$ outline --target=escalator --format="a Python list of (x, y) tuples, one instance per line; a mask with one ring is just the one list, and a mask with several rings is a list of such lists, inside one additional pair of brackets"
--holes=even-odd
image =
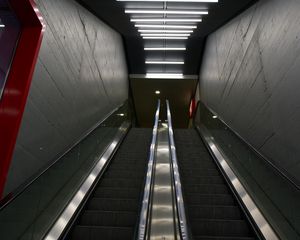
[(225, 180), (201, 139), (199, 135), (195, 129), (179, 129), (174, 132), (180, 175), (182, 183), (183, 193), (186, 205), (187, 218), (194, 240), (225, 240), (229, 239), (234, 240), (249, 240), (256, 239), (255, 235), (244, 214), (239, 206)]
[[(114, 137), (110, 139), (110, 144), (92, 155), (94, 165), (68, 200), (63, 209), (55, 218), (54, 222), (45, 227), (46, 234), (37, 239), (56, 240), (60, 239), (79, 240), (94, 240), (98, 239), (111, 240), (131, 240), (135, 239), (144, 240), (154, 239), (177, 240), (247, 240), (262, 239), (259, 226), (254, 225), (258, 222), (266, 228), (265, 222), (254, 221), (247, 211), (237, 190), (229, 187), (233, 185), (224, 167), (217, 165), (218, 160), (212, 158), (217, 155), (212, 151), (207, 139), (202, 140), (196, 129), (181, 129), (173, 130), (169, 103), (167, 100), (167, 119), (160, 120), (160, 100), (157, 107), (153, 129), (137, 128), (131, 128), (129, 123), (122, 123)], [(9, 219), (15, 216), (16, 203), (21, 203), (23, 208), (27, 207), (26, 203), (31, 201), (21, 201), (23, 196), (23, 194), (0, 212), (1, 224), (10, 224)], [(86, 145), (79, 145), (84, 150), (89, 149), (91, 143), (96, 141), (95, 145), (99, 144), (98, 138), (85, 139)], [(42, 221), (36, 221), (37, 224), (27, 223), (24, 227), (28, 226), (33, 229), (39, 229)], [(19, 236), (6, 239), (29, 239), (27, 234), (24, 230)], [(47, 178), (50, 174), (44, 174), (43, 183), (47, 182), (50, 187), (51, 181)], [(273, 234), (264, 239), (277, 240)], [(251, 210), (255, 209), (255, 214), (260, 215), (254, 204)], [(79, 151), (74, 151), (76, 156), (80, 155)], [(47, 213), (47, 217), (51, 215), (49, 211), (42, 211)], [(12, 236), (8, 230), (5, 236)], [(28, 194), (33, 199), (37, 198), (32, 194)], [(72, 156), (71, 161), (77, 160)]]
[(133, 239), (135, 230), (138, 220), (138, 213), (140, 209), (141, 195), (143, 193), (144, 181), (149, 149), (152, 133), (152, 129), (132, 128), (127, 135), (113, 159), (96, 187), (87, 202), (67, 238), (76, 240), (83, 239), (89, 240), (98, 239)]

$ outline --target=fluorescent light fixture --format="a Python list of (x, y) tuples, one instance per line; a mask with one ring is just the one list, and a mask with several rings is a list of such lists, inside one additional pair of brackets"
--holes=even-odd
[(165, 73), (147, 73), (146, 76), (146, 78), (155, 79), (183, 79), (183, 74), (166, 73)]
[(187, 49), (185, 48), (170, 48), (164, 47), (158, 48), (152, 47), (154, 48), (148, 47), (150, 48), (144, 48), (145, 51), (184, 51)]
[(212, 116), (213, 119), (217, 119), (218, 117), (215, 115)]
[(178, 40), (185, 40), (189, 38), (187, 37), (143, 37), (143, 39), (163, 39)]
[(209, 3), (215, 3), (219, 1), (217, 0), (118, 0), (116, 1), (123, 2), (192, 2)]
[(163, 10), (139, 10), (131, 9), (127, 9), (126, 8), (125, 13), (132, 14), (175, 14), (182, 15), (180, 14), (187, 15), (207, 15), (208, 13), (208, 11), (185, 11)]
[(138, 30), (138, 32), (145, 33), (193, 33), (193, 30), (149, 30), (141, 29), (143, 30)]
[(135, 27), (148, 28), (156, 28), (173, 29), (196, 29), (197, 27), (198, 26), (190, 25), (148, 25), (140, 24), (136, 24)]
[(158, 90), (156, 90), (155, 93), (156, 95), (160, 95), (158, 94), (162, 93)]
[(197, 18), (193, 19), (194, 18), (187, 19), (175, 18), (177, 19), (165, 18), (138, 18), (140, 19), (136, 18), (134, 19), (130, 19), (131, 22), (194, 22), (192, 23), (197, 22), (202, 22), (202, 19), (195, 19)]
[(188, 37), (191, 35), (189, 34), (172, 34), (156, 33), (158, 34), (152, 33), (142, 33), (141, 36), (146, 37), (157, 37), (155, 36), (160, 37), (160, 36), (164, 37)]
[(173, 65), (182, 65), (185, 63), (182, 61), (145, 61), (146, 64), (160, 64), (171, 65), (175, 64)]
[(3, 28), (6, 26), (4, 24), (0, 24), (0, 27)]

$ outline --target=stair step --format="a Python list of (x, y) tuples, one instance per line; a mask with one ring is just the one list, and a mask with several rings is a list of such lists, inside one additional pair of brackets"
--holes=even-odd
[(200, 236), (196, 237), (198, 236), (192, 238), (195, 240), (255, 240), (255, 238), (251, 237), (219, 237), (221, 236), (216, 237), (202, 236)]
[(186, 184), (184, 185), (183, 186), (183, 191), (187, 194), (194, 193), (213, 194), (225, 194), (229, 193), (229, 189), (226, 185), (222, 184), (192, 184), (188, 185)]
[(93, 197), (102, 198), (112, 198), (131, 199), (137, 199), (140, 197), (142, 190), (139, 188), (117, 188), (119, 187), (113, 188), (109, 188), (103, 187), (101, 188), (97, 188), (93, 194)]
[(232, 240), (232, 237), (251, 237), (251, 233), (248, 224), (243, 220), (212, 220), (202, 219), (200, 220), (195, 220), (191, 221), (192, 223), (192, 230), (194, 234), (194, 236), (205, 236), (226, 237), (230, 237)]
[(243, 217), (239, 207), (235, 206), (200, 206), (190, 205), (189, 207), (188, 205), (188, 210), (190, 218), (195, 219), (221, 219), (226, 220), (224, 219), (233, 220), (241, 220)]
[(111, 171), (107, 171), (104, 176), (109, 178), (114, 177), (118, 177), (122, 176), (124, 178), (132, 178), (137, 179), (135, 178), (143, 179), (145, 176), (145, 172), (139, 172), (134, 169), (130, 170), (126, 170), (112, 169)]
[(187, 195), (186, 196), (186, 202), (187, 200), (188, 204), (197, 205), (207, 205), (211, 206), (212, 205), (216, 205), (229, 206), (236, 205), (235, 201), (231, 195), (229, 194), (189, 194)]
[(134, 233), (134, 229), (133, 228), (123, 227), (109, 227), (89, 226), (83, 226), (77, 225), (74, 229), (72, 233), (71, 238), (73, 240), (93, 240), (106, 239), (121, 240), (128, 239), (132, 239), (133, 233)]
[(139, 202), (139, 200), (135, 199), (119, 199), (101, 198), (97, 198), (93, 197), (87, 204), (87, 210), (94, 210), (113, 211), (134, 211), (134, 212), (138, 210)]
[(135, 225), (137, 218), (137, 213), (133, 212), (126, 212), (104, 211), (98, 211), (88, 210), (83, 213), (80, 219), (79, 225), (86, 226), (105, 226), (126, 227), (130, 227)]
[(140, 188), (143, 183), (142, 179), (138, 180), (125, 178), (124, 179), (120, 178), (114, 178), (110, 179), (108, 178), (104, 178), (100, 183), (99, 187), (112, 187), (129, 188)]
[(195, 177), (200, 176), (221, 176), (220, 172), (216, 169), (184, 169), (186, 170), (182, 170), (181, 173), (182, 178), (193, 176)]
[(224, 178), (220, 176), (206, 176), (202, 177), (201, 176), (197, 177), (181, 178), (184, 183), (186, 182), (190, 184), (224, 184)]

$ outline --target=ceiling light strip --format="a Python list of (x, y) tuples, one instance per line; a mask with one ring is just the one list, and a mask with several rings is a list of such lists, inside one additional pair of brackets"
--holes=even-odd
[(182, 61), (145, 61), (146, 64), (157, 64), (172, 65), (182, 65), (185, 63)]
[(126, 8), (125, 13), (132, 14), (175, 14), (182, 15), (207, 15), (208, 13), (208, 11), (183, 11), (165, 10), (139, 10), (127, 9)]
[(3, 28), (6, 26), (4, 24), (0, 24), (0, 27)]
[(186, 49), (185, 47), (181, 48), (166, 48), (168, 47), (164, 48), (165, 47), (158, 48), (152, 47), (154, 48), (148, 47), (149, 48), (145, 47), (144, 50), (147, 51), (185, 51)]
[(217, 0), (118, 0), (116, 1), (123, 2), (191, 2), (196, 3), (194, 2), (205, 3), (216, 3), (219, 1)]
[(167, 73), (147, 73), (146, 76), (146, 78), (159, 79), (183, 79), (183, 74), (179, 74)]
[(142, 28), (155, 28), (172, 29), (196, 29), (197, 27), (198, 26), (190, 25), (156, 25), (148, 24), (150, 25), (144, 24), (136, 24), (135, 27)]
[(193, 23), (198, 22), (202, 22), (202, 19), (191, 19), (193, 18), (188, 19), (184, 19), (178, 18), (179, 19), (163, 18), (137, 18), (135, 19), (130, 19), (131, 22), (191, 22)]
[(175, 34), (168, 33), (170, 34), (156, 33), (158, 34), (152, 33), (142, 33), (141, 36), (146, 37), (188, 37), (191, 35), (189, 34), (179, 34), (173, 33)]
[(138, 30), (138, 32), (143, 33), (193, 33), (193, 30), (149, 30), (141, 29), (143, 30)]
[(143, 37), (143, 39), (160, 39), (175, 40), (185, 40), (189, 38), (187, 37)]

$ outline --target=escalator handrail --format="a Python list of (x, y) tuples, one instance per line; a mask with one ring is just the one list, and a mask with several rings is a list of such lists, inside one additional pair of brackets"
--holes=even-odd
[(180, 228), (181, 239), (184, 240), (188, 240), (189, 238), (187, 222), (186, 217), (185, 205), (184, 203), (180, 177), (179, 172), (176, 150), (173, 131), (171, 115), (169, 102), (170, 101), (166, 100), (167, 110), (168, 126), (170, 145), (171, 153), (171, 157), (173, 169), (174, 182), (175, 188), (176, 201), (178, 212), (179, 224), (180, 224), (179, 228)]
[(265, 156), (259, 151), (251, 144), (236, 131), (231, 127), (213, 110), (206, 104), (200, 100), (199, 100), (196, 105), (196, 109), (193, 120), (193, 124), (194, 126), (198, 126), (198, 125), (195, 121), (195, 119), (197, 115), (200, 110), (199, 105), (200, 107), (200, 103), (204, 105), (208, 110), (210, 113), (218, 117), (219, 120), (238, 138), (244, 143), (247, 145), (250, 150), (263, 160), (284, 179), (293, 187), (298, 191), (300, 190), (300, 186), (293, 177), (288, 176), (288, 173), (284, 170), (273, 163)]
[(157, 109), (156, 108), (155, 118), (152, 136), (152, 139), (150, 147), (149, 157), (145, 185), (142, 204), (138, 229), (138, 240), (142, 240), (146, 239), (148, 220), (150, 210), (150, 206), (151, 192), (153, 180), (154, 164), (155, 153), (157, 140), (158, 125), (159, 121), (160, 105), (160, 100), (158, 100)]

